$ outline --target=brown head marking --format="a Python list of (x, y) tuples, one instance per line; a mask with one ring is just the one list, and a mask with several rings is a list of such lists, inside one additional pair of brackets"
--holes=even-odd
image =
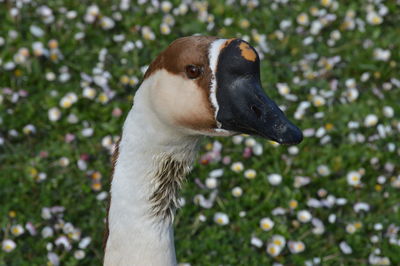
[(176, 122), (180, 125), (197, 130), (208, 130), (216, 127), (216, 123), (214, 115), (215, 110), (209, 99), (210, 92), (209, 90), (212, 77), (212, 72), (209, 66), (208, 51), (211, 43), (217, 39), (217, 37), (201, 36), (191, 36), (177, 39), (166, 48), (150, 65), (144, 76), (145, 80), (159, 70), (165, 70), (175, 76), (182, 77), (182, 80), (189, 80), (185, 72), (186, 66), (193, 65), (202, 67), (203, 71), (202, 75), (198, 78), (190, 81), (196, 84), (199, 90), (194, 92), (184, 91), (177, 92), (173, 97), (179, 97), (183, 98), (188, 97), (189, 101), (195, 104), (191, 110), (191, 115), (181, 115)]

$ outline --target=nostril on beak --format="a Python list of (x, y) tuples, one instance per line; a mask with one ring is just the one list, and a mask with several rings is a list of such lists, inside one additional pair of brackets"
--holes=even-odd
[(255, 114), (258, 119), (261, 117), (262, 113), (262, 112), (259, 108), (254, 105), (253, 105), (250, 107), (251, 109)]

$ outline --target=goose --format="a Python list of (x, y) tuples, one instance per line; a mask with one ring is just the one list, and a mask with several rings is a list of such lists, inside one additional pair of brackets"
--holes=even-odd
[(177, 265), (174, 242), (173, 227), (174, 214), (179, 205), (177, 196), (185, 177), (189, 173), (198, 149), (199, 143), (203, 136), (230, 136), (241, 133), (263, 137), (284, 144), (298, 144), (303, 138), (301, 130), (289, 121), (281, 110), (265, 93), (261, 86), (260, 75), (260, 59), (255, 49), (247, 42), (238, 38), (228, 39), (206, 36), (192, 36), (180, 38), (171, 43), (148, 67), (143, 80), (134, 97), (134, 103), (124, 122), (121, 139), (113, 154), (114, 169), (111, 183), (110, 202), (106, 224), (104, 266), (125, 265)]

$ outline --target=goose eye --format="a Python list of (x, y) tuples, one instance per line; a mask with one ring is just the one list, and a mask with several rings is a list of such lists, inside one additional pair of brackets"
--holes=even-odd
[(193, 65), (189, 65), (185, 67), (186, 74), (190, 79), (194, 79), (198, 77), (202, 74), (202, 68), (198, 66)]

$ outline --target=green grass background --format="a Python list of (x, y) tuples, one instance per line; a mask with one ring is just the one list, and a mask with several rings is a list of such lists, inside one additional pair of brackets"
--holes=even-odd
[[(330, 90), (329, 83), (333, 80), (338, 80), (338, 89), (325, 106), (309, 108), (303, 120), (293, 120), (302, 129), (324, 127), (328, 122), (335, 126), (328, 133), (333, 139), (323, 146), (316, 137), (306, 138), (299, 146), (300, 152), (288, 166), (282, 158), (288, 156), (288, 146), (275, 147), (261, 139), (257, 139), (264, 147), (264, 154), (246, 159), (241, 156), (245, 145), (233, 145), (231, 138), (217, 139), (223, 143), (222, 155), (231, 156), (232, 161), (242, 161), (247, 169), (256, 169), (257, 177), (253, 180), (244, 179), (243, 173), (235, 173), (220, 162), (204, 165), (196, 164), (182, 192), (187, 204), (178, 211), (175, 223), (177, 261), (200, 265), (271, 265), (274, 261), (287, 265), (303, 265), (305, 261), (318, 257), (324, 265), (366, 265), (370, 253), (377, 248), (396, 265), (400, 264), (400, 247), (389, 243), (384, 232), (391, 223), (400, 225), (399, 190), (390, 185), (390, 179), (399, 175), (399, 147), (393, 152), (388, 152), (387, 143), (400, 144), (398, 131), (400, 90), (395, 86), (389, 91), (382, 90), (383, 83), (399, 77), (400, 16), (399, 5), (394, 1), (384, 1), (389, 10), (381, 25), (373, 26), (366, 23), (364, 33), (358, 29), (348, 30), (341, 28), (347, 11), (353, 9), (356, 18), (365, 19), (367, 13), (365, 1), (339, 1), (338, 9), (334, 11), (324, 7), (317, 1), (295, 1), (272, 8), (272, 2), (261, 1), (257, 8), (251, 9), (236, 3), (228, 6), (224, 1), (209, 1), (207, 11), (214, 16), (215, 27), (208, 32), (207, 24), (197, 19), (197, 12), (190, 9), (186, 15), (174, 16), (175, 22), (170, 35), (161, 35), (159, 27), (164, 15), (162, 10), (146, 16), (150, 3), (139, 5), (133, 0), (129, 11), (120, 11), (122, 18), (112, 30), (103, 30), (98, 23), (86, 24), (82, 19), (89, 5), (96, 2), (102, 15), (111, 17), (118, 9), (118, 1), (36, 1), (23, 5), (16, 20), (10, 16), (10, 11), (16, 4), (11, 1), (0, 2), (0, 35), (7, 40), (0, 48), (0, 58), (3, 64), (12, 60), (20, 47), (28, 47), (31, 55), (26, 65), (16, 65), (21, 74), (0, 68), (0, 89), (25, 90), (30, 94), (14, 104), (6, 94), (0, 106), (0, 135), (5, 139), (0, 148), (0, 239), (11, 238), (17, 243), (16, 249), (8, 254), (0, 250), (0, 265), (45, 265), (47, 261), (46, 245), (62, 233), (56, 233), (54, 238), (43, 239), (40, 234), (41, 228), (52, 223), (41, 218), (41, 208), (58, 205), (66, 207), (63, 218), (82, 230), (82, 236), (93, 237), (83, 260), (77, 262), (72, 253), (59, 248), (54, 251), (61, 256), (62, 265), (100, 265), (102, 257), (102, 240), (106, 202), (95, 200), (98, 193), (91, 189), (91, 181), (85, 172), (78, 169), (76, 163), (81, 154), (89, 154), (88, 168), (102, 173), (102, 191), (108, 191), (111, 166), (109, 152), (100, 145), (105, 135), (120, 136), (124, 118), (131, 107), (133, 95), (138, 86), (124, 86), (119, 79), (124, 75), (142, 77), (140, 67), (148, 65), (155, 56), (176, 38), (197, 33), (228, 38), (248, 35), (252, 45), (258, 46), (252, 38), (251, 29), (265, 35), (271, 50), (261, 62), (262, 83), (268, 95), (278, 103), (288, 106), (286, 113), (292, 120), (299, 101), (311, 100), (310, 88), (316, 87), (320, 90)], [(98, 53), (103, 47), (108, 49), (104, 67), (112, 76), (108, 83), (117, 95), (106, 104), (83, 98), (80, 73), (84, 72), (90, 74), (98, 61)], [(303, 46), (302, 41), (310, 35), (308, 25), (302, 33), (296, 32), (296, 16), (303, 12), (308, 13), (311, 21), (317, 19), (309, 14), (312, 6), (337, 15), (337, 19), (324, 28), (311, 45)], [(281, 234), (288, 240), (302, 240), (306, 245), (306, 250), (299, 254), (291, 254), (287, 248), (276, 259), (266, 253), (265, 246), (259, 249), (250, 245), (250, 238), (254, 235), (267, 242), (273, 234)], [(309, 53), (316, 53), (318, 58), (340, 56), (342, 61), (323, 76), (310, 79), (305, 78), (301, 70), (294, 71), (291, 67), (298, 66), (300, 60)], [(205, 180), (212, 169), (225, 168), (224, 176), (220, 179), (218, 196), (214, 208), (204, 209), (192, 202), (196, 194), (208, 195), (210, 191), (201, 189), (193, 182), (194, 178)], [(291, 222), (296, 219), (296, 211), (282, 216), (272, 216), (270, 211), (279, 206), (287, 209), (291, 199), (299, 201), (299, 209), (307, 209), (324, 222), (326, 229), (323, 235), (313, 235), (311, 223), (295, 227)], [(317, 198), (317, 190), (325, 188), (328, 193), (348, 200), (348, 204), (331, 208), (312, 209), (306, 206), (307, 198)], [(46, 46), (50, 39), (56, 39), (64, 58), (57, 62), (32, 56), (32, 42), (41, 41)], [(376, 128), (362, 127), (363, 119), (370, 113), (377, 114), (380, 124), (393, 127), (393, 134), (369, 143), (368, 137), (377, 133)], [(51, 122), (48, 118), (48, 109), (59, 105), (60, 98), (68, 92), (75, 92), (80, 99), (68, 109), (62, 109), (61, 121)], [(344, 103), (339, 100), (345, 89), (345, 80), (355, 78), (360, 95), (354, 103)], [(11, 225), (32, 222), (38, 230), (38, 235), (32, 236), (27, 232), (16, 238), (8, 232)], [(125, 40), (143, 40), (144, 47), (126, 53), (122, 51), (123, 42), (112, 41), (115, 34), (125, 34)], [(364, 167), (363, 188), (355, 189), (347, 184), (346, 173)], [(36, 13), (36, 8), (47, 4), (53, 11), (55, 22), (46, 26)], [(62, 66), (68, 67), (71, 78), (68, 82), (46, 81), (45, 74), (50, 71), (58, 75)], [(279, 82), (286, 82), (299, 100), (290, 103), (279, 94), (275, 85)], [(373, 50), (378, 47), (391, 50), (391, 59), (387, 62), (373, 60)], [(226, 213), (230, 218), (229, 225), (222, 227), (213, 222), (212, 217), (217, 210)], [(281, 41), (274, 34), (283, 18), (293, 22)], [(156, 35), (156, 40), (144, 40), (136, 25), (149, 25)], [(276, 224), (272, 231), (264, 232), (259, 227), (260, 218), (272, 217)], [(311, 183), (299, 189), (292, 186), (296, 175), (311, 176)], [(276, 188), (268, 184), (267, 177), (271, 172), (283, 175), (283, 183)], [(348, 138), (350, 132), (362, 133), (368, 139), (363, 143), (351, 143)], [(353, 204), (357, 202), (367, 202), (371, 208), (369, 212), (354, 213)], [(342, 36), (332, 48), (327, 45), (330, 33), (338, 28)], [(363, 226), (352, 235), (345, 231), (346, 223), (361, 221)], [(324, 163), (332, 170), (329, 176), (319, 177), (315, 170)], [(353, 248), (353, 254), (345, 255), (339, 250), (339, 243), (344, 240)], [(83, 120), (95, 129), (92, 137), (82, 137)], [(39, 184), (32, 175), (32, 169), (47, 173), (47, 179)], [(31, 25), (39, 26), (46, 33), (41, 37), (33, 37), (29, 30)], [(392, 118), (386, 118), (381, 111), (384, 106), (393, 106), (396, 115)], [(375, 190), (376, 178), (384, 174), (388, 179), (380, 191)], [(244, 195), (234, 199), (230, 190), (236, 186), (243, 187)], [(69, 21), (61, 9), (78, 11), (78, 17)], [(29, 123), (36, 127), (36, 134), (26, 135), (21, 131)], [(69, 124), (65, 118), (71, 113), (77, 115), (79, 123)], [(60, 167), (57, 162), (62, 156), (71, 160), (68, 167)], [(76, 134), (76, 140), (69, 144), (63, 140), (66, 133)], [(360, 121), (360, 129), (348, 129), (348, 121)], [(110, 115), (115, 107), (123, 109), (123, 115), (117, 118)], [(205, 154), (207, 145), (215, 140), (207, 137), (203, 142), (201, 152)], [(360, 82), (360, 75), (368, 71), (372, 77), (366, 82)], [(394, 172), (388, 173), (384, 168), (385, 163), (395, 164)], [(331, 225), (327, 220), (330, 214), (337, 214), (337, 222)], [(86, 36), (77, 42), (73, 36), (82, 30)], [(374, 223), (383, 223), (384, 231), (374, 231)], [(16, 40), (8, 40), (11, 29), (18, 33)], [(224, 27), (224, 18), (234, 18), (232, 25)], [(249, 28), (240, 28), (242, 18), (250, 22)], [(208, 218), (206, 222), (200, 222), (196, 219), (200, 213)], [(293, 82), (295, 75), (306, 82), (300, 85)], [(372, 92), (375, 87), (383, 94), (382, 100)], [(313, 118), (315, 112), (323, 112), (325, 116), (321, 119)], [(20, 134), (15, 138), (8, 135), (12, 128)], [(370, 241), (371, 235), (379, 235), (378, 244)], [(370, 161), (374, 156), (380, 160), (376, 166), (371, 165)], [(49, 157), (39, 158), (40, 151), (48, 151)], [(372, 42), (371, 47), (363, 48), (366, 39)], [(246, 217), (239, 217), (239, 211), (247, 211)], [(311, 61), (310, 66), (317, 71), (318, 65)], [(9, 217), (9, 211), (16, 211), (16, 217)], [(180, 1), (172, 1), (174, 7), (179, 6)], [(50, 91), (57, 91), (59, 96), (52, 96)], [(94, 86), (99, 94), (102, 88)], [(73, 251), (78, 244), (73, 241)]]

